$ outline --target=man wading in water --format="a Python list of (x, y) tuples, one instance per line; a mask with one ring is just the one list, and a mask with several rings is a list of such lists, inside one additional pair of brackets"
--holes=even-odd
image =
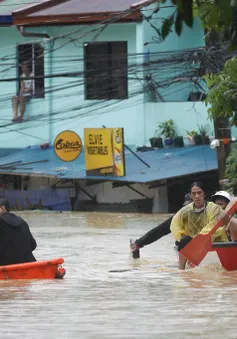
[[(144, 235), (130, 244), (130, 248), (133, 253), (134, 258), (139, 257), (139, 249), (152, 243), (171, 233), (170, 227), (173, 217), (172, 216), (159, 225), (149, 231)], [(218, 205), (224, 210), (227, 206), (230, 201), (231, 201), (232, 197), (228, 192), (224, 191), (220, 191), (213, 194), (211, 198), (214, 203)], [(183, 206), (185, 206), (193, 202), (190, 197), (190, 194), (185, 194), (185, 200)], [(237, 220), (231, 219), (233, 223), (232, 225), (236, 222), (236, 227), (232, 226), (236, 233), (236, 242), (237, 240)], [(179, 241), (175, 241), (175, 249), (179, 249)], [(229, 224), (224, 230), (229, 231), (231, 225)], [(230, 235), (228, 233), (228, 238)], [(234, 233), (234, 231), (231, 232)], [(233, 234), (232, 237), (233, 240)]]
[[(222, 219), (224, 225), (228, 225), (230, 220), (223, 210), (220, 206), (212, 202), (205, 202), (205, 190), (203, 184), (198, 182), (194, 182), (190, 188), (190, 196), (193, 202), (179, 210), (174, 216), (172, 220), (170, 228), (173, 235), (175, 239), (178, 243), (178, 251), (185, 247), (193, 238), (199, 234), (207, 234), (220, 219)], [(224, 227), (220, 227), (215, 233), (212, 237), (212, 241), (221, 242), (229, 241), (228, 240)], [(180, 252), (179, 254), (179, 269), (185, 269), (186, 264), (187, 260)]]
[[(130, 244), (130, 248), (134, 255), (135, 258), (136, 254), (138, 256), (139, 249), (154, 242), (171, 233), (170, 228), (171, 223), (173, 216), (172, 216), (166, 220), (162, 223), (149, 231), (144, 235)], [(183, 207), (192, 202), (191, 197), (190, 199), (190, 194), (186, 194), (185, 196), (185, 200), (183, 204)]]

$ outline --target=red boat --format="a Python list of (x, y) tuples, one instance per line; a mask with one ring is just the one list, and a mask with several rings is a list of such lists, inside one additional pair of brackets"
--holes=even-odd
[(212, 246), (212, 250), (210, 251), (216, 251), (216, 252), (223, 267), (228, 271), (232, 271), (237, 270), (237, 242), (221, 242), (217, 243), (213, 243)]
[(43, 261), (39, 261), (20, 264), (9, 265), (5, 266), (0, 266), (0, 280), (25, 279), (29, 280), (38, 279), (62, 279), (66, 273), (66, 270), (61, 266), (64, 262), (64, 258), (59, 258), (50, 260)]

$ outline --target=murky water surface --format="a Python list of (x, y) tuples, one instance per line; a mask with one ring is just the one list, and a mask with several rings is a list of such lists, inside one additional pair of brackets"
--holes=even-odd
[[(178, 338), (182, 339), (191, 338), (236, 338), (237, 308), (237, 272), (224, 272), (218, 264), (210, 264), (190, 271), (180, 272), (176, 267), (176, 255), (173, 249), (173, 238), (169, 236), (141, 250), (141, 258), (139, 263), (133, 263), (128, 248), (129, 238), (137, 238), (168, 216), (124, 214), (72, 213), (54, 213), (26, 212), (21, 214), (27, 220), (38, 243), (38, 248), (35, 252), (37, 259), (48, 259), (62, 256), (65, 260), (66, 275), (64, 280), (46, 281), (0, 281), (0, 303), (1, 338), (44, 339), (80, 338), (85, 339), (93, 338), (104, 339), (111, 338), (161, 339)], [(109, 273), (111, 269), (119, 272)]]

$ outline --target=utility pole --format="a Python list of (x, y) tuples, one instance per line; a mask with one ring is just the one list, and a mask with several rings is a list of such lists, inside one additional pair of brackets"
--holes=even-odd
[[(220, 188), (223, 189), (224, 181), (225, 168), (226, 164), (226, 160), (231, 150), (231, 140), (230, 142), (231, 136), (231, 130), (229, 120), (228, 118), (223, 118), (221, 117), (216, 119), (214, 123), (215, 131), (215, 138), (220, 140), (220, 146), (216, 148), (218, 164), (219, 178)], [(222, 139), (229, 139), (229, 141), (227, 144), (223, 143)]]

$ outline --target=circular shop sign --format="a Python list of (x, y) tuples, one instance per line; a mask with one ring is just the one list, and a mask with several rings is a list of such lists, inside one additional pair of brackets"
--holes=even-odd
[(58, 134), (54, 142), (54, 150), (59, 159), (66, 162), (70, 162), (76, 159), (80, 154), (82, 150), (82, 143), (81, 139), (75, 132), (68, 130), (67, 130)]

